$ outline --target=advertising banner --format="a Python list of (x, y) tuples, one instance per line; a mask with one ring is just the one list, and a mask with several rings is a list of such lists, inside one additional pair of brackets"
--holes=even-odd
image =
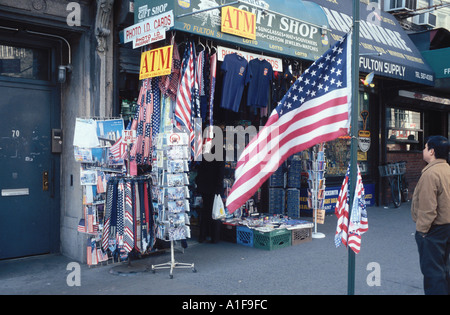
[(227, 33), (246, 38), (254, 40), (256, 39), (256, 15), (250, 12), (244, 10), (240, 10), (231, 6), (226, 6), (222, 8), (221, 32)]
[(171, 45), (143, 52), (141, 55), (140, 71), (140, 75), (139, 79), (141, 80), (153, 77), (168, 75), (171, 73), (172, 66), (173, 46)]
[[(417, 48), (392, 14), (381, 11), (375, 2), (367, 4), (360, 2), (360, 39), (359, 48), (360, 52), (359, 65), (361, 72), (369, 73), (373, 71), (376, 75), (434, 86), (434, 72), (425, 62)], [(330, 41), (335, 41), (351, 29), (352, 21), (352, 0), (314, 0), (314, 2), (320, 5), (327, 16), (330, 29), (331, 37)]]
[[(323, 25), (322, 21), (326, 21), (325, 14), (316, 4), (309, 2), (309, 6), (316, 6), (320, 13), (320, 19), (317, 13), (309, 12), (294, 11), (291, 16), (284, 14), (278, 13), (277, 8), (285, 2), (270, 0), (247, 0), (238, 2), (229, 0), (135, 0), (135, 23), (139, 23), (158, 15), (173, 11), (175, 21), (171, 30), (177, 30), (202, 36), (213, 40), (217, 40), (259, 51), (272, 52), (278, 55), (300, 58), (313, 61), (319, 58), (329, 47), (330, 43), (327, 39), (326, 32), (327, 25)], [(302, 21), (302, 15), (308, 15), (311, 21), (317, 17), (317, 23)], [(299, 1), (299, 5), (303, 2)]]

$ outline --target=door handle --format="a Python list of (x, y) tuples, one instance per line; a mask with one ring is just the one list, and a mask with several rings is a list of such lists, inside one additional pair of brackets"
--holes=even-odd
[(43, 173), (42, 180), (42, 186), (43, 191), (48, 191), (49, 189), (49, 173), (48, 171), (44, 171)]

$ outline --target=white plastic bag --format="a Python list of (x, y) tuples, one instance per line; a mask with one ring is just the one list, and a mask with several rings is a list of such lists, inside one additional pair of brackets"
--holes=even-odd
[(223, 203), (221, 196), (218, 194), (216, 194), (214, 199), (213, 206), (212, 215), (212, 219), (217, 220), (219, 220), (226, 217), (224, 204)]

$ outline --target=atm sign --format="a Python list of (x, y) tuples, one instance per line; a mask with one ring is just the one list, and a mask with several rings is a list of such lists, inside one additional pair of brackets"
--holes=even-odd
[(254, 40), (256, 39), (256, 15), (250, 12), (238, 9), (231, 6), (227, 6), (222, 8), (221, 32), (227, 33), (246, 38)]

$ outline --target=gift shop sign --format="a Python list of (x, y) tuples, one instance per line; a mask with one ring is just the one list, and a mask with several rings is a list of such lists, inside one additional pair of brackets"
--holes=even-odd
[(123, 43), (133, 42), (133, 48), (137, 48), (151, 43), (165, 39), (165, 31), (174, 26), (174, 18), (173, 11), (171, 10), (169, 11), (150, 18), (139, 23), (133, 25), (124, 29), (122, 34), (123, 38)]
[(172, 65), (173, 45), (162, 47), (141, 53), (140, 74), (139, 80), (141, 80), (153, 77), (168, 75), (171, 73)]
[(227, 6), (222, 8), (221, 30), (223, 33), (227, 33), (246, 38), (254, 40), (256, 39), (256, 14), (233, 7)]
[(306, 17), (304, 12), (291, 12), (297, 18), (284, 15), (276, 12), (280, 3), (276, 1), (254, 0), (231, 1), (207, 0), (135, 0), (135, 23), (141, 23), (165, 12), (173, 11), (174, 19), (174, 26), (169, 30), (182, 31), (225, 43), (229, 43), (254, 50), (269, 52), (285, 56), (315, 60), (319, 58), (329, 47), (329, 42), (322, 39), (323, 29), (323, 22), (326, 18), (325, 14), (317, 18), (308, 16), (308, 20), (318, 20), (314, 23), (303, 21), (302, 16)]

